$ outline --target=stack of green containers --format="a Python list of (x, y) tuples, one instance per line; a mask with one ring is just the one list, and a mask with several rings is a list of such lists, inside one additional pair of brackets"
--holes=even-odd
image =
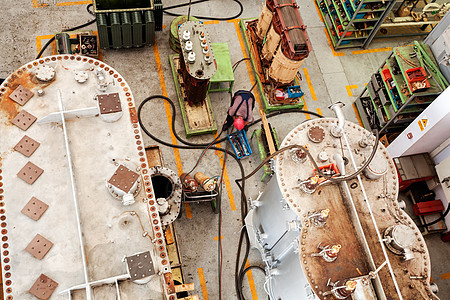
[(162, 30), (162, 7), (161, 0), (94, 0), (94, 11), (96, 15), (100, 48), (103, 49), (113, 48), (115, 49), (148, 46), (153, 45), (155, 40), (155, 30)]

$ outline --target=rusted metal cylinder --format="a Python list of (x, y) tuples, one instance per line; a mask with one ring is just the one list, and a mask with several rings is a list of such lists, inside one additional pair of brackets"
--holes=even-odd
[[(187, 102), (191, 106), (198, 105), (202, 104), (205, 99), (206, 99), (208, 87), (210, 79), (202, 79), (196, 78), (190, 75), (187, 68), (186, 63), (184, 59), (180, 59), (180, 67), (183, 80), (183, 85)], [(203, 70), (199, 69), (196, 74), (199, 78), (203, 76)]]
[(276, 50), (280, 42), (280, 35), (274, 30), (273, 26), (270, 26), (270, 28), (266, 37), (266, 40), (262, 49), (262, 57), (265, 61), (269, 62), (272, 60), (274, 53)]
[(183, 189), (187, 191), (193, 192), (197, 191), (199, 187), (197, 182), (191, 175), (184, 173), (180, 176), (181, 181), (182, 179)]
[(280, 45), (276, 53), (273, 58), (273, 60), (269, 69), (269, 77), (278, 83), (282, 85), (286, 85), (291, 83), (294, 79), (300, 68), (304, 60), (292, 60), (286, 57), (283, 52)]
[(262, 42), (265, 36), (272, 21), (272, 18), (273, 14), (270, 10), (265, 4), (256, 26), (256, 34), (258, 38), (259, 41)]
[(206, 191), (210, 192), (214, 190), (216, 186), (216, 185), (215, 181), (211, 179), (211, 178), (200, 172), (197, 172), (194, 176), (194, 178), (201, 187)]

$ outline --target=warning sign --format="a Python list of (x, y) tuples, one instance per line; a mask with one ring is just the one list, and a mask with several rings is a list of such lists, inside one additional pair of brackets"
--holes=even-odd
[(418, 122), (419, 127), (421, 131), (424, 131), (426, 127), (428, 122), (428, 118), (425, 116), (421, 118)]

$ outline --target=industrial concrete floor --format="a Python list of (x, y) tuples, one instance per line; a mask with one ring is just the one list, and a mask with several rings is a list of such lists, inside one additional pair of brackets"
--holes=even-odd
[[(301, 68), (303, 80), (300, 85), (305, 93), (305, 108), (322, 113), (326, 116), (334, 116), (326, 107), (337, 100), (346, 103), (345, 114), (348, 120), (358, 122), (352, 103), (370, 76), (388, 55), (393, 46), (410, 44), (413, 38), (375, 39), (368, 50), (352, 49), (335, 52), (331, 48), (313, 0), (299, 1), (301, 17), (306, 25), (313, 49)], [(86, 1), (66, 2), (62, 0), (22, 0), (18, 1), (3, 1), (1, 21), (2, 25), (0, 56), (0, 77), (4, 78), (18, 67), (35, 58), (39, 44), (44, 44), (51, 34), (88, 21), (92, 18), (86, 11)], [(183, 210), (183, 217), (175, 222), (179, 239), (184, 273), (186, 282), (194, 282), (197, 294), (204, 299), (218, 299), (217, 234), (218, 217), (212, 211), (209, 204), (195, 204)], [(169, 54), (173, 53), (168, 44), (170, 23), (173, 17), (164, 15), (165, 30), (157, 33), (157, 42), (155, 46), (136, 49), (102, 51), (103, 60), (117, 70), (128, 82), (138, 103), (148, 96), (158, 94), (166, 94), (175, 101), (176, 94), (168, 59)], [(224, 299), (235, 299), (234, 268), (237, 244), (241, 227), (239, 192), (234, 180), (241, 177), (238, 167), (234, 161), (228, 159), (222, 207), (223, 212), (222, 223), (223, 250), (222, 293)], [(425, 237), (431, 254), (433, 279), (439, 285), (441, 299), (448, 299), (450, 292), (450, 283), (446, 276), (450, 270), (447, 262), (450, 252), (450, 245), (442, 243), (438, 235)], [(206, 22), (213, 42), (228, 42), (232, 64), (246, 56), (237, 22)], [(163, 105), (162, 101), (148, 104), (144, 111), (144, 117), (146, 124), (152, 132), (168, 142), (173, 141), (170, 136), (168, 106)], [(174, 150), (161, 145), (165, 166), (180, 172), (192, 169), (201, 151)], [(238, 12), (238, 5), (230, 1), (213, 0), (193, 7), (192, 14), (222, 17)], [(263, 275), (256, 271), (244, 282), (247, 299), (265, 299)], [(269, 120), (276, 129), (280, 140), (295, 126), (306, 118), (302, 115), (297, 114), (284, 117), (276, 117)], [(253, 75), (249, 63), (243, 63), (236, 69), (234, 90), (249, 89), (253, 83)], [(224, 119), (230, 99), (228, 93), (211, 93), (211, 100), (217, 122), (220, 126)], [(209, 151), (196, 169), (212, 176), (220, 174), (221, 158), (213, 151)], [(241, 18), (258, 17), (262, 7), (263, 0), (243, 0), (244, 10)], [(247, 196), (255, 198), (265, 185), (259, 181), (260, 171), (247, 184)], [(251, 172), (261, 161), (254, 155), (242, 162), (247, 173)], [(206, 142), (212, 139), (212, 134), (191, 139), (192, 142)], [(251, 264), (261, 264), (256, 252), (252, 251), (249, 260)], [(177, 118), (176, 129), (183, 137), (183, 127), (181, 119)], [(165, 0), (164, 5), (169, 6), (180, 2)], [(152, 140), (146, 139), (146, 145), (157, 144)], [(96, 30), (95, 24), (87, 28)], [(183, 14), (187, 10), (177, 10)], [(49, 49), (44, 55), (50, 55)]]

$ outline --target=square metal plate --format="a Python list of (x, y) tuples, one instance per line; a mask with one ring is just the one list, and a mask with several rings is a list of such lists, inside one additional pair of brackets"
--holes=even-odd
[(34, 164), (30, 162), (28, 162), (17, 174), (17, 176), (26, 182), (32, 185), (43, 172), (44, 170), (40, 168)]
[(34, 95), (32, 92), (21, 85), (19, 85), (9, 96), (9, 98), (17, 103), (22, 106), (26, 104), (33, 96)]
[(97, 98), (99, 104), (100, 112), (101, 114), (105, 114), (118, 112), (122, 111), (121, 103), (120, 101), (119, 94), (117, 93), (113, 93), (109, 94), (106, 94), (98, 95)]
[(39, 234), (36, 234), (36, 235), (33, 239), (28, 245), (25, 250), (35, 257), (36, 258), (40, 260), (42, 260), (44, 257), (46, 255), (53, 245), (53, 243), (45, 238)]
[(41, 274), (30, 289), (29, 292), (38, 298), (38, 299), (45, 300), (49, 299), (54, 291), (57, 287), (58, 285), (59, 284), (47, 276), (43, 274)]
[(16, 145), (13, 149), (21, 153), (27, 157), (30, 157), (39, 146), (41, 144), (28, 136), (26, 134)]
[(25, 110), (21, 110), (11, 122), (11, 123), (15, 125), (21, 129), (25, 131), (38, 119), (30, 113)]
[(152, 259), (149, 250), (126, 258), (127, 267), (132, 281), (144, 278), (155, 274), (156, 273), (154, 268)]
[(109, 183), (122, 190), (126, 193), (128, 193), (138, 179), (139, 178), (139, 174), (129, 169), (123, 165), (119, 165), (119, 166), (113, 175), (108, 182)]
[(47, 209), (49, 206), (45, 203), (34, 197), (32, 197), (29, 202), (25, 205), (21, 212), (32, 219), (36, 221), (38, 221), (42, 215)]

